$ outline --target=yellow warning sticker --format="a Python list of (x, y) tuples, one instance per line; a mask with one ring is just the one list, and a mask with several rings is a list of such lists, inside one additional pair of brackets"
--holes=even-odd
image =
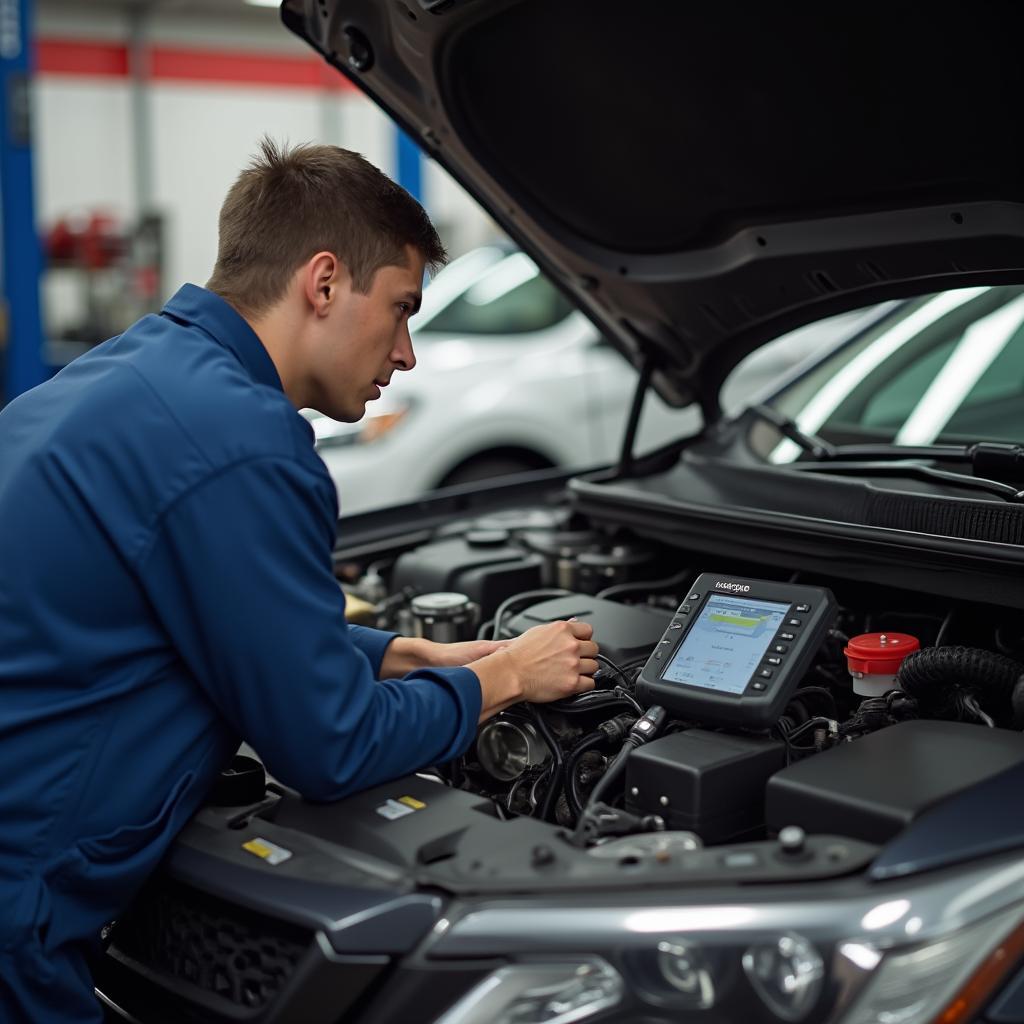
[(243, 849), (259, 857), (270, 865), (275, 866), (287, 860), (293, 855), (292, 851), (288, 850), (261, 837), (255, 837), (242, 844)]
[(399, 801), (415, 810), (419, 810), (426, 807), (425, 803), (411, 796), (406, 795), (399, 798)]

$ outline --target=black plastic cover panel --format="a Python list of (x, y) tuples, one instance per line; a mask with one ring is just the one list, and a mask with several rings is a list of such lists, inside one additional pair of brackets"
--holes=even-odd
[(669, 469), (629, 478), (617, 478), (610, 473), (577, 478), (568, 483), (580, 509), (596, 521), (631, 526), (638, 532), (712, 557), (717, 555), (817, 574), (917, 589), (942, 596), (998, 603), (1024, 609), (1024, 507), (973, 490), (907, 478), (861, 478), (805, 472), (789, 467), (746, 464), (687, 452)]
[(1022, 198), (1021, 137), (1005, 120), (1000, 97), (1024, 94), (1024, 73), (1013, 28), (997, 25), (1016, 20), (1011, 4), (975, 6), (970, 15), (934, 7), (924, 19), (918, 8), (878, 4), (838, 5), (720, 3), (695, 5), (636, 0), (627, 6), (610, 0), (528, 0), (479, 21), (455, 40), (444, 62), (446, 99), (481, 158), (508, 190), (586, 240), (635, 253), (667, 252), (707, 245), (754, 221), (837, 215), (851, 211), (1002, 196)]
[(965, 723), (920, 720), (900, 723), (796, 763), (775, 774), (768, 782), (766, 809), (767, 824), (774, 829), (796, 824), (809, 832), (832, 832), (871, 842), (887, 842), (929, 808), (1010, 767), (1024, 763), (1024, 737), (1020, 733)]

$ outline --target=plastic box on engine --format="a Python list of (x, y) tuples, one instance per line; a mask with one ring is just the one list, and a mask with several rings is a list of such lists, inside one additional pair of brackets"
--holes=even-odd
[(628, 760), (626, 788), (627, 809), (635, 813), (661, 815), (670, 829), (693, 830), (707, 843), (723, 842), (741, 837), (762, 828), (764, 821), (765, 786), (769, 776), (785, 765), (785, 747), (781, 742), (762, 737), (690, 729), (662, 737), (635, 751)]

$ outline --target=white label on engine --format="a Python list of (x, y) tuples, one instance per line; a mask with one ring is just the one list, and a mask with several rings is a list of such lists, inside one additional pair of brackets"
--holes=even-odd
[(376, 808), (376, 813), (389, 820), (393, 820), (415, 812), (416, 808), (407, 805), (393, 799), (389, 799), (383, 804)]
[(262, 837), (255, 837), (242, 844), (242, 848), (260, 858), (272, 866), (276, 866), (292, 857), (292, 852)]

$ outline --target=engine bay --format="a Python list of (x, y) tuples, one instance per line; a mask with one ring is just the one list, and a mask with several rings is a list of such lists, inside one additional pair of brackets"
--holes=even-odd
[[(564, 509), (541, 508), (497, 513), (444, 526), (428, 541), (368, 562), (338, 561), (352, 621), (443, 641), (488, 637), (507, 640), (540, 623), (573, 617), (591, 624), (602, 653), (593, 691), (547, 705), (518, 704), (482, 724), (468, 754), (431, 772), (436, 782), (480, 799), (500, 819), (526, 818), (556, 826), (565, 843), (593, 850), (626, 836), (654, 847), (671, 837), (695, 847), (776, 840), (790, 829), (841, 836), (863, 843), (883, 843), (938, 802), (1024, 760), (1024, 614), (1015, 609), (797, 571), (783, 573), (769, 565), (735, 564), (582, 518)], [(769, 716), (706, 714), (691, 700), (663, 708), (680, 684), (687, 689), (770, 689), (783, 669), (792, 678)], [(664, 645), (680, 655), (671, 630), (690, 637), (691, 606), (711, 631), (689, 666), (660, 688), (645, 679)], [(799, 610), (812, 604), (781, 600), (787, 589), (829, 595), (828, 613), (797, 666), (787, 649), (801, 644)], [(754, 613), (736, 605), (745, 598), (725, 583), (725, 596), (695, 602), (697, 580), (751, 580), (777, 596)], [(692, 672), (723, 672), (733, 658), (748, 658), (751, 682), (698, 679)], [(782, 629), (757, 641), (751, 637), (769, 627)], [(714, 657), (724, 636), (726, 649), (718, 663)]]
[[(357, 997), (369, 981), (350, 973), (366, 954), (411, 955), (417, 943), (482, 902), (507, 907), (520, 900), (635, 901), (639, 892), (670, 907), (682, 892), (728, 905), (781, 890), (878, 900), (877, 881), (927, 872), (1021, 845), (1024, 834), (1003, 808), (1011, 805), (1024, 769), (1024, 613), (1011, 606), (957, 598), (955, 572), (945, 595), (720, 558), (586, 519), (563, 506), (549, 506), (472, 516), (338, 551), (335, 569), (351, 621), (448, 642), (481, 636), (510, 639), (538, 624), (572, 616), (591, 623), (603, 655), (593, 690), (548, 705), (516, 704), (483, 723), (465, 756), (330, 803), (314, 803), (268, 779), (258, 759), (241, 755), (176, 842), (163, 869), (114, 928), (104, 963), (112, 989), (148, 991), (139, 976), (200, 1003), (228, 991), (238, 1000), (272, 1001), (294, 968), (317, 932), (318, 948), (306, 957)], [(228, 969), (222, 959), (269, 936), (288, 956), (263, 972), (243, 958)], [(722, 714), (722, 702), (748, 700), (748, 709)]]

